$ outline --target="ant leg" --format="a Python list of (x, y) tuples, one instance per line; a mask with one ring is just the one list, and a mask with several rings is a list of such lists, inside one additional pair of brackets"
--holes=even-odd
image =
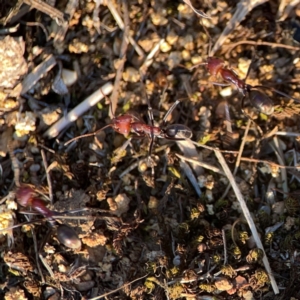
[[(255, 54), (254, 53), (251, 59), (251, 61), (246, 74), (245, 78), (243, 80), (245, 83), (247, 79), (253, 66), (254, 62), (254, 58)], [(252, 47), (252, 52), (254, 52), (253, 48)]]

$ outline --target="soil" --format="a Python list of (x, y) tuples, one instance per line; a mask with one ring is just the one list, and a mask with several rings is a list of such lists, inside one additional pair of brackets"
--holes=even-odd
[[(4, 1), (0, 2), (0, 167), (0, 252), (0, 299), (299, 299), (300, 247), (299, 160), (300, 62), (299, 57), (300, 5), (290, 8), (285, 1), (192, 1), (74, 1)], [(225, 79), (225, 71), (229, 73), (234, 82)], [(96, 133), (71, 140), (99, 129)]]

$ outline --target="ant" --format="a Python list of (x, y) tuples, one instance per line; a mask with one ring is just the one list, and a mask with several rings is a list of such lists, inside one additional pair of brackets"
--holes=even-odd
[[(259, 89), (268, 89), (280, 95), (291, 99), (299, 103), (299, 100), (273, 88), (261, 85), (252, 86), (252, 85), (246, 83), (246, 80), (249, 74), (251, 68), (251, 64), (249, 68), (245, 79), (240, 79), (238, 75), (230, 68), (226, 65), (225, 61), (219, 58), (210, 56), (211, 40), (209, 33), (205, 26), (203, 26), (206, 33), (210, 40), (209, 45), (209, 54), (206, 62), (197, 65), (205, 65), (210, 74), (215, 77), (219, 75), (226, 83), (234, 85), (237, 89), (243, 96), (241, 103), (242, 110), (243, 110), (245, 98), (247, 94), (249, 97), (250, 103), (262, 113), (266, 115), (271, 115), (274, 111), (274, 104), (272, 100), (263, 92)], [(224, 84), (214, 82), (213, 84), (220, 85)]]
[[(271, 115), (274, 111), (274, 107), (273, 102), (267, 95), (258, 89), (265, 86), (253, 86), (245, 82), (245, 79), (240, 79), (236, 73), (232, 69), (228, 68), (223, 60), (219, 58), (213, 57), (208, 57), (206, 62), (199, 64), (202, 65), (206, 65), (207, 69), (212, 76), (220, 76), (226, 82), (235, 86), (237, 89), (243, 96), (241, 107), (244, 108), (244, 99), (248, 93), (250, 101), (254, 107), (258, 109), (262, 113), (267, 115)], [(218, 85), (223, 85), (218, 83), (212, 83)], [(248, 73), (246, 77), (247, 79)]]
[(73, 249), (77, 249), (81, 247), (81, 242), (73, 228), (68, 226), (64, 224), (60, 224), (55, 220), (55, 216), (59, 215), (59, 213), (51, 210), (46, 207), (46, 203), (41, 199), (36, 196), (34, 191), (31, 187), (27, 186), (22, 186), (17, 189), (16, 196), (18, 204), (26, 208), (30, 208), (36, 212), (42, 215), (46, 219), (52, 230), (56, 230), (57, 237), (60, 243), (61, 243), (67, 247)]
[(82, 135), (74, 138), (65, 143), (66, 145), (74, 141), (85, 137), (92, 136), (96, 136), (97, 133), (109, 127), (113, 128), (113, 130), (127, 137), (132, 133), (135, 134), (134, 138), (143, 138), (147, 136), (151, 139), (149, 150), (149, 156), (151, 155), (154, 141), (155, 138), (163, 138), (165, 139), (179, 141), (191, 138), (192, 136), (192, 132), (187, 126), (180, 124), (175, 124), (167, 125), (166, 121), (168, 117), (173, 111), (178, 104), (180, 100), (176, 100), (176, 101), (170, 108), (165, 115), (162, 122), (160, 126), (154, 126), (154, 120), (152, 112), (152, 108), (149, 106), (148, 110), (151, 123), (151, 125), (148, 125), (142, 121), (137, 117), (131, 114), (126, 114), (118, 116), (113, 118), (111, 123), (92, 133)]
[[(222, 59), (213, 57), (208, 57), (207, 61), (204, 63), (211, 75), (215, 76), (220, 75), (224, 81), (230, 84), (233, 84), (243, 96), (242, 103), (243, 108), (244, 100), (248, 93), (250, 101), (256, 109), (257, 108), (261, 112), (267, 115), (271, 115), (274, 111), (273, 101), (264, 93), (257, 89), (265, 86), (253, 86), (245, 82), (246, 79), (240, 79), (236, 73), (231, 69), (227, 67)], [(284, 94), (280, 92), (281, 95)], [(246, 77), (247, 79), (248, 73)]]

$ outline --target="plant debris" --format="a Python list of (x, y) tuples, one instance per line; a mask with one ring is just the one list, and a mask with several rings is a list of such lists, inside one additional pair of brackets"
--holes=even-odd
[(216, 1), (99, 1), (5, 1), (0, 4), (0, 59), (2, 66), (0, 73), (0, 181), (1, 299), (277, 299), (300, 299), (299, 284), (300, 220), (299, 189), (300, 74), (299, 47), (295, 39), (298, 28), (299, 6), (292, 2), (293, 9), (266, 0)]

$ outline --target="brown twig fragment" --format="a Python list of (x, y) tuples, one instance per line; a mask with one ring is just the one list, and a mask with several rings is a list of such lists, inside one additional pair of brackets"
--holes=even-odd
[(47, 56), (45, 60), (40, 64), (36, 67), (34, 69), (31, 73), (27, 75), (23, 81), (16, 86), (10, 95), (10, 96), (14, 97), (18, 97), (20, 95), (24, 94), (29, 90), (46, 74), (56, 65), (56, 60), (53, 54)]
[(60, 21), (58, 22), (63, 22), (64, 20), (64, 13), (60, 11), (59, 10), (43, 1), (39, 0), (23, 0), (24, 3), (48, 15), (53, 19)]
[(126, 53), (128, 45), (128, 41), (127, 37), (129, 34), (129, 17), (128, 12), (127, 1), (123, 0), (122, 3), (123, 4), (124, 20), (123, 38), (120, 51), (120, 58), (118, 64), (118, 68), (116, 72), (116, 75), (114, 84), (114, 88), (110, 99), (111, 101), (111, 108), (110, 117), (113, 118), (117, 105), (118, 96), (119, 92), (120, 80), (121, 82), (122, 74), (124, 69), (124, 65), (126, 61)]

